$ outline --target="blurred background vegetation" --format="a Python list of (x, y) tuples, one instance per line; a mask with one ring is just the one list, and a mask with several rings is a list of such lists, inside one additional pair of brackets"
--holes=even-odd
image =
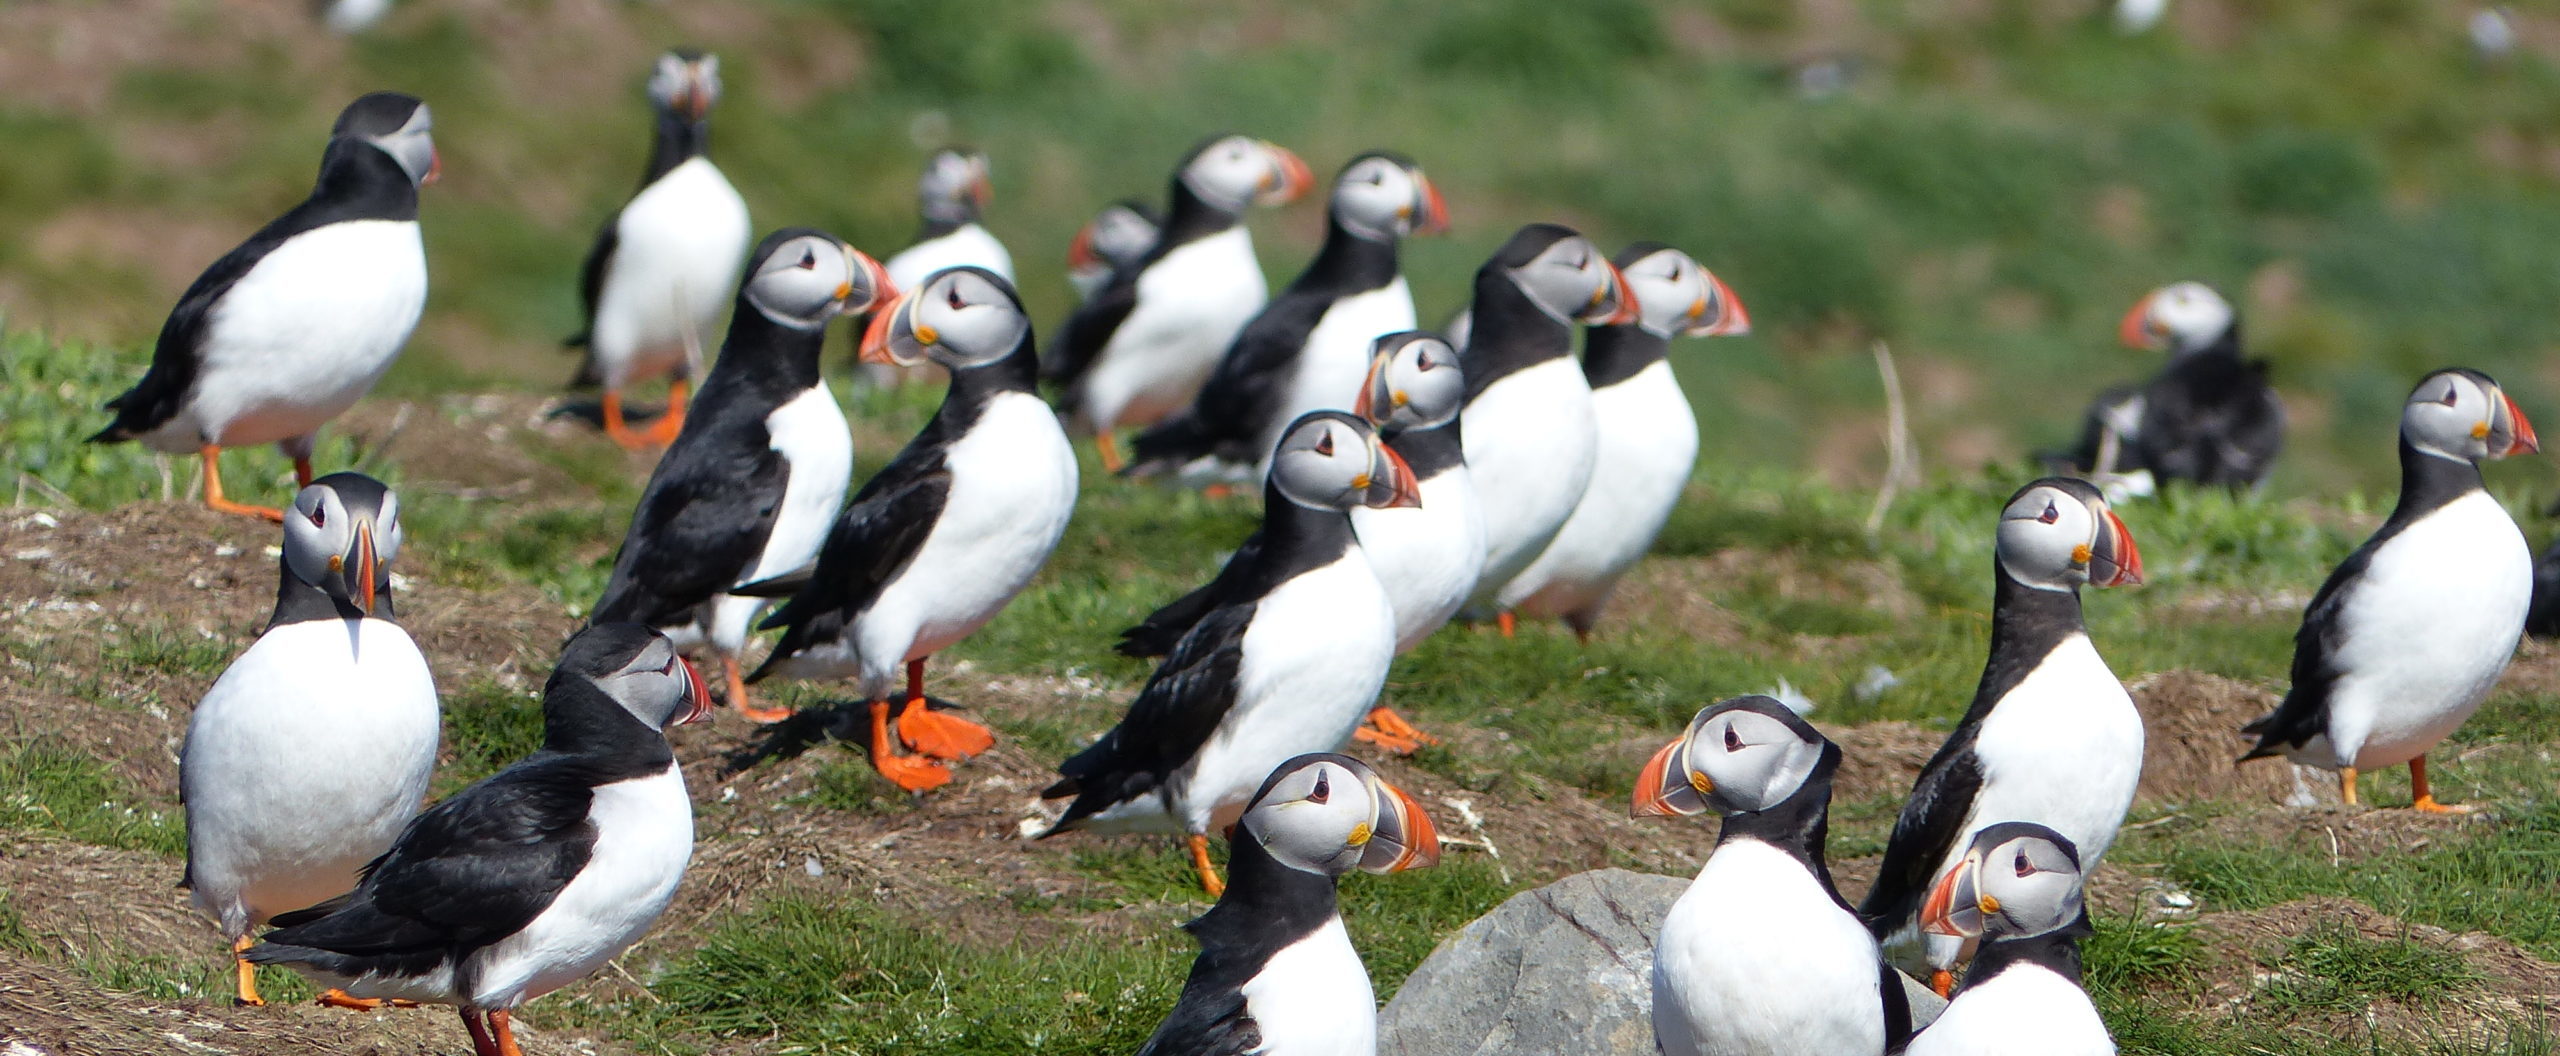
[[(575, 364), (553, 348), (577, 324), (573, 277), (596, 224), (632, 190), (649, 134), (640, 84), (656, 51), (681, 43), (720, 51), (729, 94), (714, 118), (714, 157), (750, 202), (758, 228), (814, 223), (885, 257), (912, 235), (912, 175), (927, 151), (950, 141), (982, 146), (996, 163), (992, 228), (1013, 247), (1035, 315), (1051, 330), (1069, 306), (1059, 262), (1070, 233), (1104, 200), (1162, 194), (1169, 164), (1205, 132), (1240, 129), (1291, 145), (1323, 173), (1366, 147), (1398, 148), (1423, 162), (1452, 202), (1455, 236), (1413, 245), (1407, 259), (1427, 321), (1457, 310), (1474, 266), (1520, 222), (1555, 218), (1611, 244), (1655, 238), (1692, 250), (1742, 293), (1757, 334), (1681, 348), (1713, 462), (1815, 471), (1835, 484), (1865, 484), (1881, 473), (1880, 398), (1867, 342), (1889, 339), (1912, 389), (1924, 459), (1962, 477), (2066, 440), (2082, 402), (2101, 383), (2149, 372), (2155, 357), (2114, 347), (2115, 318), (2148, 287), (2192, 276), (2230, 291), (2294, 412), (2293, 450), (2273, 482), (2279, 496), (2388, 484), (2391, 410), (2423, 369), (2457, 361), (2493, 371), (2531, 412), (2560, 420), (2560, 66), (2560, 9), (2520, 4), (2516, 55), (2483, 63), (2462, 36), (2471, 5), (2410, 0), (2179, 0), (2151, 33), (2118, 35), (2091, 0), (1580, 0), (1298, 0), (1288, 3), (855, 0), (406, 0), (373, 32), (348, 42), (322, 32), (300, 0), (0, 4), (0, 305), (8, 329), (85, 342), (115, 385), (138, 374), (165, 310), (202, 266), (305, 192), (331, 114), (364, 89), (407, 89), (433, 102), (446, 173), (423, 205), (434, 285), (426, 320), (386, 392), (555, 387)], [(1295, 272), (1322, 231), (1319, 204), (1253, 219), (1275, 286)], [(91, 388), (18, 379), (10, 416), (67, 416), (47, 434), (95, 428)], [(2510, 483), (2543, 487), (2538, 465), (2502, 469)]]

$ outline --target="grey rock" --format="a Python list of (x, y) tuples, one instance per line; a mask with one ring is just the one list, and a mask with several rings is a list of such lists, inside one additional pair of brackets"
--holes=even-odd
[[(1581, 873), (1515, 896), (1442, 943), (1409, 977), (1381, 1015), (1378, 1052), (1383, 1056), (1647, 1056), (1656, 1052), (1651, 1027), (1650, 995), (1653, 943), (1666, 913), (1691, 882), (1687, 879), (1606, 869)], [(1906, 976), (1916, 1026), (1933, 1020), (1945, 1002)]]

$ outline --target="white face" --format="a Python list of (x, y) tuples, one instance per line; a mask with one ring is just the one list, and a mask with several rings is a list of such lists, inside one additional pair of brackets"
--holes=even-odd
[(746, 300), (772, 321), (801, 329), (818, 329), (838, 315), (869, 310), (886, 284), (878, 265), (840, 241), (825, 236), (806, 235), (784, 242), (762, 260), (755, 274), (747, 280)]
[(708, 711), (708, 697), (698, 674), (681, 659), (673, 645), (662, 635), (657, 635), (619, 670), (593, 679), (594, 683), (637, 719), (654, 729), (664, 729), (699, 717)]
[(1283, 204), (1303, 193), (1309, 180), (1304, 163), (1275, 144), (1243, 136), (1228, 136), (1200, 151), (1183, 170), (1182, 179), (1200, 199), (1229, 212), (1241, 212), (1251, 204)]
[(2003, 509), (1996, 535), (1996, 554), (2004, 570), (2021, 584), (2048, 590), (2069, 591), (2089, 582), (2105, 587), (2139, 581), (2140, 565), (2130, 535), (2092, 488), (2086, 496), (2054, 484), (2038, 484), (2023, 491)]
[(718, 57), (707, 54), (690, 61), (673, 52), (660, 56), (648, 86), (650, 98), (658, 105), (690, 120), (698, 121), (704, 118), (721, 94)]
[(2411, 446), (2424, 453), (2455, 460), (2475, 462), (2539, 448), (2530, 426), (2497, 385), (2469, 372), (2448, 370), (2429, 375), (2414, 389), (2403, 409), (2401, 432)]
[(1819, 763), (1825, 741), (1799, 720), (1780, 717), (1784, 707), (1767, 697), (1742, 697), (1703, 708), (1681, 738), (1657, 754), (1638, 782), (1636, 813), (1693, 815), (1712, 811), (1727, 815), (1768, 810), (1798, 793)]
[(1363, 391), (1357, 399), (1355, 411), (1386, 432), (1433, 428), (1454, 419), (1463, 407), (1464, 383), (1456, 352), (1447, 341), (1424, 331), (1383, 335), (1373, 345), (1373, 359)]
[(389, 133), (368, 137), (368, 141), (391, 156), (415, 184), (422, 185), (433, 181), (438, 173), (438, 158), (432, 136), (432, 118), (428, 105), (420, 103), (406, 123), (399, 129)]
[(1286, 769), (1240, 818), (1241, 835), (1257, 842), (1282, 865), (1336, 878), (1358, 868), (1381, 873), (1433, 864), (1438, 852), (1436, 833), (1417, 805), (1358, 761), (1343, 756), (1307, 756), (1282, 764)]
[(1924, 904), (1925, 927), (1938, 934), (2031, 937), (2053, 931), (2077, 920), (2083, 904), (2083, 876), (2074, 851), (2066, 849), (2067, 840), (2042, 825), (2004, 822), (1979, 833), (1963, 860), (1934, 886)]
[(1301, 505), (1321, 509), (1348, 510), (1355, 507), (1419, 506), (1411, 472), (1396, 455), (1382, 446), (1374, 429), (1356, 418), (1338, 413), (1318, 412), (1301, 417), (1277, 444), (1270, 472), (1284, 497)]
[(2235, 311), (2226, 299), (2210, 287), (2198, 282), (2186, 281), (2163, 287), (2153, 293), (2135, 310), (2141, 315), (2137, 329), (2144, 342), (2177, 353), (2195, 351), (2208, 346), (2231, 326)]
[(332, 597), (368, 608), (368, 585), (376, 589), (388, 584), (389, 566), (399, 552), (403, 540), (396, 494), (383, 490), (378, 509), (372, 509), (370, 501), (355, 503), (329, 483), (317, 481), (299, 492), (285, 517), (283, 550), (287, 566), (297, 578), (322, 589)]
[(1618, 323), (1632, 321), (1640, 314), (1640, 306), (1629, 292), (1615, 266), (1586, 238), (1578, 235), (1559, 239), (1526, 264), (1512, 270), (1513, 280), (1534, 302), (1561, 321), (1585, 323)]
[(928, 162), (919, 180), (919, 199), (924, 215), (959, 220), (965, 219), (984, 207), (991, 197), (990, 166), (984, 154), (944, 149), (936, 153)]
[(1723, 284), (1690, 257), (1676, 249), (1664, 249), (1644, 256), (1622, 270), (1627, 287), (1633, 293), (1641, 309), (1641, 326), (1662, 336), (1709, 336), (1748, 333), (1750, 325), (1738, 299)]
[(911, 364), (928, 357), (954, 371), (971, 369), (1001, 360), (1016, 351), (1030, 330), (1030, 322), (1010, 288), (994, 275), (975, 268), (952, 268), (933, 274), (916, 290), (903, 296), (885, 324), (886, 354), (897, 364)]
[(1113, 268), (1123, 267), (1135, 262), (1153, 247), (1159, 233), (1157, 225), (1135, 210), (1115, 205), (1100, 212), (1090, 224), (1088, 245), (1092, 254), (1101, 263)]
[(1347, 229), (1373, 241), (1390, 241), (1445, 226), (1445, 207), (1420, 171), (1385, 157), (1371, 156), (1354, 161), (1338, 178), (1332, 197), (1332, 210)]

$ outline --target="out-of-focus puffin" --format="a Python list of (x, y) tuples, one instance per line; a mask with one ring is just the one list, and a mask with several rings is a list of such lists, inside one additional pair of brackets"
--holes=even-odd
[[(889, 278), (900, 290), (916, 286), (941, 269), (966, 266), (979, 267), (1012, 283), (1014, 275), (1010, 253), (981, 223), (981, 213), (993, 196), (988, 157), (974, 150), (946, 148), (929, 158), (917, 185), (922, 226), (915, 242), (886, 261)], [(906, 369), (864, 363), (863, 374), (874, 384), (889, 385), (940, 378), (942, 370), (938, 365), (923, 363)]]
[(2124, 479), (2131, 493), (2145, 493), (2158, 483), (2174, 480), (2251, 489), (2264, 479), (2281, 447), (2284, 421), (2282, 404), (2266, 380), (2267, 363), (2242, 356), (2238, 313), (2223, 296), (2200, 282), (2179, 282), (2145, 295), (2124, 317), (2118, 336), (2130, 347), (2164, 347), (2171, 359), (2156, 376), (2138, 387), (2121, 387), (2102, 393), (2088, 408), (2079, 445), (2068, 461), (2074, 468), (2108, 482)]
[[(637, 194), (603, 225), (582, 269), (580, 290), (588, 327), (564, 342), (588, 351), (573, 385), (602, 385), (602, 417), (607, 433), (628, 448), (670, 444), (682, 427), (689, 381), (702, 372), (705, 348), (747, 258), (752, 233), (744, 200), (707, 157), (708, 115), (721, 93), (717, 56), (681, 49), (661, 55), (647, 89), (657, 118), (652, 153)], [(622, 396), (626, 387), (664, 376), (672, 378), (666, 413), (644, 434), (625, 425)]]
[(2141, 561), (2132, 535), (2093, 485), (2074, 478), (2042, 478), (2019, 489), (2001, 511), (1995, 542), (1995, 587), (1989, 655), (1975, 698), (1949, 738), (1924, 767), (1893, 829), (1877, 880), (1858, 910), (1870, 929), (1915, 974), (1927, 970), (1934, 990), (1946, 994), (1963, 943), (1950, 937), (1920, 935), (1918, 911), (1929, 884), (1959, 860), (1975, 834), (1998, 821), (2034, 821), (2070, 837), (2092, 870), (2110, 845), (2136, 790), (2143, 758), (2145, 731), (2131, 698), (2087, 638), (2078, 591), (2083, 584), (2107, 587), (2140, 582)]
[(1976, 834), (1961, 861), (1934, 884), (1921, 911), (1926, 931), (1960, 940), (1979, 937), (1981, 945), (1951, 1003), (1904, 1051), (1911, 1056), (2114, 1056), (2116, 1047), (2082, 986), (2078, 939), (2087, 931), (2082, 895), (2084, 875), (2076, 849), (2066, 837), (2043, 825), (2004, 821)]
[(1153, 206), (1132, 200), (1121, 200), (1104, 207), (1075, 235), (1068, 252), (1068, 278), (1080, 302), (1090, 300), (1109, 283), (1115, 272), (1140, 262), (1159, 238), (1164, 217)]
[(1420, 502), (1411, 471), (1363, 419), (1339, 411), (1302, 416), (1284, 435), (1267, 478), (1262, 542), (1250, 566), (1220, 578), (1221, 593), (1171, 648), (1118, 725), (1058, 767), (1063, 778), (1044, 791), (1043, 798), (1075, 797), (1045, 837), (1073, 829), (1170, 832), (1184, 836), (1204, 887), (1213, 895), (1223, 888), (1207, 856), (1207, 833), (1230, 823), (1274, 764), (1307, 751), (1333, 751), (1349, 740), (1378, 697), (1394, 653), (1394, 613), (1353, 532), (1347, 511), (1358, 506), (1409, 506)]
[(1714, 851), (1691, 886), (1667, 912), (1657, 941), (1652, 977), (1654, 1034), (1664, 1056), (1747, 1053), (1775, 1056), (1846, 1056), (1895, 1052), (1910, 1035), (1910, 1015), (1902, 982), (1881, 957), (1878, 945), (1836, 890), (1826, 863), (1827, 813), (1841, 750), (1782, 704), (1767, 696), (1744, 696), (1700, 710), (1685, 733), (1652, 757), (1637, 780), (1633, 812), (1639, 816), (1719, 814), (1723, 820)]
[[(883, 776), (912, 791), (947, 783), (951, 772), (937, 762), (981, 753), (994, 742), (986, 727), (935, 709), (924, 696), (923, 673), (927, 658), (974, 633), (1008, 604), (1047, 560), (1069, 521), (1078, 489), (1077, 461), (1056, 418), (1034, 392), (1038, 369), (1034, 333), (1012, 286), (990, 271), (966, 267), (940, 271), (875, 316), (861, 346), (865, 362), (902, 366), (930, 360), (952, 374), (945, 400), (926, 428), (856, 495), (829, 533), (812, 572), (749, 588), (759, 593), (797, 592), (763, 626), (785, 628), (771, 655), (748, 681), (774, 676), (855, 679), (869, 707), (871, 758)], [(893, 707), (889, 696), (902, 670), (907, 690)], [(902, 754), (899, 741), (929, 758)]]
[(1271, 772), (1240, 817), (1230, 858), (1232, 881), (1209, 912), (1184, 926), (1202, 945), (1177, 1004), (1137, 1056), (1346, 1056), (1376, 1052), (1375, 998), (1364, 966), (1348, 938), (1336, 903), (1337, 880), (1355, 869), (1382, 874), (1434, 865), (1440, 853), (1436, 830), (1419, 803), (1354, 758), (1320, 752), (1290, 759)]
[(1446, 230), (1446, 205), (1418, 166), (1400, 156), (1374, 151), (1352, 159), (1338, 177), (1332, 193), (1327, 234), (1319, 253), (1301, 274), (1249, 322), (1218, 363), (1191, 406), (1138, 435), (1130, 472), (1143, 475), (1170, 473), (1215, 478), (1257, 470), (1286, 424), (1309, 411), (1341, 408), (1346, 394), (1357, 391), (1369, 364), (1372, 341), (1381, 335), (1415, 328), (1412, 296), (1398, 264), (1398, 249), (1403, 236)]
[(1302, 195), (1314, 181), (1303, 161), (1275, 144), (1239, 135), (1222, 135), (1205, 141), (1186, 157), (1172, 179), (1170, 208), (1155, 244), (1137, 264), (1117, 271), (1108, 285), (1076, 311), (1062, 328), (1048, 374), (1063, 384), (1062, 405), (1076, 428), (1094, 434), (1106, 469), (1117, 472), (1122, 466), (1112, 431), (1123, 425), (1148, 426), (1188, 405), (1235, 337), (1268, 300), (1268, 288), (1242, 216), (1250, 206), (1283, 204)]
[(156, 451), (198, 454), (202, 460), (205, 504), (216, 510), (283, 520), (281, 509), (230, 502), (222, 489), (217, 456), (222, 448), (273, 442), (293, 461), (298, 485), (312, 484), (311, 458), (318, 429), (350, 407), (388, 370), (418, 322), (427, 292), (427, 271), (417, 220), (418, 187), (435, 180), (439, 170), (428, 106), (413, 96), (382, 92), (361, 97), (342, 110), (333, 128), (312, 195), (215, 262), (191, 285), (163, 325), (149, 370), (136, 386), (104, 405), (117, 416), (89, 442), (141, 441)]
[[(280, 584), (270, 624), (255, 643), (229, 666), (194, 709), (180, 757), (181, 798), (187, 814), (187, 882), (195, 905), (244, 951), (256, 929), (279, 914), (311, 905), (355, 887), (360, 868), (387, 849), (420, 805), (433, 772), (440, 732), (437, 692), (418, 647), (392, 618), (389, 568), (402, 543), (397, 497), (377, 481), (353, 472), (320, 477), (298, 495), (285, 522)], [(249, 961), (238, 964), (237, 1000), (262, 1005)]]
[(2423, 378), (2403, 408), (2399, 433), (2401, 496), (2384, 525), (2329, 576), (2308, 606), (2297, 637), (2289, 692), (2276, 711), (2243, 727), (2260, 741), (2242, 760), (2282, 754), (2301, 764), (2338, 770), (2345, 802), (2356, 803), (2356, 773), (2408, 762), (2416, 810), (2459, 813), (2469, 808), (2440, 805), (2431, 794), (2424, 754), (2472, 715), (2502, 674), (2522, 633), (2534, 578), (2532, 553), (2509, 515), (2483, 486), (2478, 462), (2539, 450), (2533, 426), (2494, 380), (2478, 371), (2447, 368)]
[(1587, 238), (1562, 225), (1539, 223), (1523, 227), (1476, 273), (1469, 342), (1460, 350), (1469, 396), (1462, 416), (1467, 460), (1486, 523), (1487, 554), (1484, 572), (1467, 606), (1473, 618), (1497, 617), (1509, 632), (1512, 607), (1528, 595), (1518, 577), (1555, 537), (1580, 501), (1594, 471), (1599, 446), (1589, 383), (1571, 355), (1575, 322), (1617, 326), (1640, 318), (1640, 306), (1615, 266)]
[(571, 639), (544, 690), (544, 746), (528, 758), (434, 805), (411, 821), (391, 849), (369, 864), (357, 888), (316, 906), (276, 917), (277, 928), (243, 955), (254, 965), (281, 964), (359, 997), (454, 1005), (472, 1035), (477, 1056), (514, 1056), (513, 1009), (599, 970), (640, 938), (670, 903), (689, 861), (693, 843), (693, 809), (664, 730), (707, 714), (711, 700), (699, 677), (664, 637), (635, 623), (589, 626)]
[(853, 451), (848, 424), (820, 374), (820, 358), (829, 322), (840, 315), (867, 312), (894, 295), (881, 266), (834, 237), (809, 229), (784, 229), (765, 237), (740, 288), (722, 353), (695, 402), (696, 412), (655, 468), (641, 497), (592, 623), (636, 622), (659, 628), (684, 648), (706, 643), (722, 664), (730, 705), (752, 720), (774, 722), (791, 713), (750, 705), (741, 677), (740, 652), (766, 599), (729, 593), (732, 587), (799, 570), (815, 559), (850, 485)]
[(1560, 617), (1586, 641), (1618, 580), (1645, 553), (1668, 519), (1691, 475), (1698, 446), (1696, 416), (1672, 371), (1667, 355), (1672, 337), (1748, 334), (1750, 321), (1740, 301), (1724, 283), (1681, 251), (1657, 243), (1639, 242), (1622, 251), (1614, 261), (1643, 312), (1633, 323), (1588, 328), (1582, 365), (1596, 412), (1598, 448), (1591, 481), (1563, 528), (1523, 573), (1514, 589), (1526, 592), (1515, 611), (1530, 617)]

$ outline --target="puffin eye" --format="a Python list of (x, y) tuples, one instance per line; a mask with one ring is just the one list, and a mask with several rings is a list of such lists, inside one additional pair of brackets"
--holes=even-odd
[(1727, 726), (1725, 730), (1723, 739), (1725, 749), (1729, 752), (1739, 751), (1744, 745), (1733, 727)]
[(325, 507), (316, 503), (308, 513), (308, 517), (314, 527), (325, 527)]
[(1417, 356), (1416, 371), (1425, 372), (1436, 368), (1437, 364), (1429, 355)]
[(1307, 802), (1322, 804), (1328, 802), (1330, 793), (1329, 784), (1329, 775), (1321, 771), (1317, 775), (1315, 785), (1306, 798)]
[(814, 270), (816, 263), (816, 258), (812, 250), (804, 249), (804, 255), (796, 266), (804, 270)]
[(2058, 508), (2049, 500), (2047, 505), (2038, 518), (2039, 522), (2045, 524), (2055, 524), (2058, 519)]
[(2021, 852), (2015, 856), (2014, 865), (2015, 875), (2021, 878), (2029, 876), (2034, 870), (2028, 856)]
[(946, 295), (946, 303), (952, 309), (957, 310), (966, 306), (966, 302), (961, 295), (956, 284), (948, 288)]
[(1331, 457), (1334, 453), (1334, 444), (1331, 430), (1327, 430), (1320, 437), (1313, 450), (1320, 456)]
[(2458, 386), (2449, 384), (2446, 392), (2440, 402), (2444, 405), (2450, 407), (2455, 406), (2458, 401)]

